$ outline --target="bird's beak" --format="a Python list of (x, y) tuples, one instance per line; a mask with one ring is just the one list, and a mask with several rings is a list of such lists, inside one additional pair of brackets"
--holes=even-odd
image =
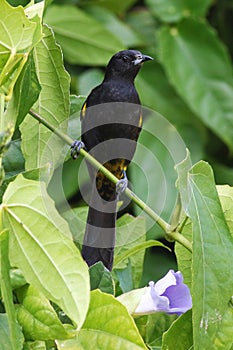
[(141, 55), (137, 57), (136, 57), (134, 61), (134, 65), (138, 65), (144, 63), (144, 62), (149, 60), (153, 60), (153, 58), (147, 55)]

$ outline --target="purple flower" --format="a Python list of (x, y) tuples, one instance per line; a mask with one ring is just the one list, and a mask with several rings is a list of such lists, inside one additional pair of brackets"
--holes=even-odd
[(140, 301), (133, 314), (147, 314), (152, 313), (158, 311), (162, 311), (171, 314), (181, 314), (192, 308), (192, 300), (190, 292), (188, 286), (183, 283), (183, 277), (180, 271), (176, 272), (171, 270), (161, 279), (155, 283), (151, 281), (145, 292), (142, 296)]

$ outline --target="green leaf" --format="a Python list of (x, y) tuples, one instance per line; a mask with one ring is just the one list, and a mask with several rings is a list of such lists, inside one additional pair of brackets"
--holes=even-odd
[(53, 202), (47, 194), (45, 184), (39, 182), (26, 179), (20, 174), (15, 181), (10, 183), (3, 197), (2, 212), (3, 226), (10, 229), (10, 259), (12, 265), (20, 268), (27, 281), (40, 290), (46, 297), (54, 302), (80, 327), (84, 321), (88, 306), (89, 300), (89, 279), (87, 267), (80, 255), (79, 251), (75, 246), (70, 238), (71, 235), (67, 224), (60, 216), (56, 210)]
[(58, 341), (58, 350), (68, 350), (75, 349), (90, 350), (88, 349), (97, 350), (119, 350), (117, 349), (126, 350), (133, 350), (146, 349), (146, 348), (134, 322), (132, 317), (128, 313), (125, 307), (111, 295), (103, 293), (97, 290), (91, 292), (91, 301), (87, 317), (82, 329), (80, 330), (75, 339), (64, 341)]
[(128, 249), (122, 253), (115, 257), (114, 264), (114, 268), (116, 268), (116, 266), (126, 259), (137, 254), (138, 252), (143, 251), (148, 248), (155, 246), (161, 246), (165, 248), (167, 248), (161, 242), (154, 240), (150, 240), (143, 242), (133, 246), (131, 249)]
[(10, 146), (3, 159), (3, 164), (5, 171), (6, 175), (6, 179), (13, 176), (24, 170), (24, 159), (20, 148), (21, 144), (20, 140), (14, 140), (16, 141), (11, 141)]
[(137, 35), (125, 22), (121, 21), (120, 20), (116, 15), (114, 15), (112, 11), (96, 6), (91, 6), (86, 8), (87, 13), (92, 16), (108, 30), (115, 36), (119, 39), (123, 46), (130, 47), (134, 47), (138, 46), (143, 43), (142, 42)]
[(9, 327), (7, 314), (0, 313), (0, 340), (1, 338), (0, 346), (0, 350), (12, 350), (12, 345), (11, 345)]
[[(2, 202), (2, 199), (3, 195), (7, 188), (10, 182), (14, 181), (16, 178), (19, 172), (21, 172), (24, 177), (33, 180), (38, 180), (46, 182), (48, 179), (50, 175), (50, 168), (49, 164), (48, 164), (41, 168), (32, 169), (24, 172), (22, 168), (21, 171), (17, 171), (17, 174), (12, 176), (10, 171), (9, 176), (6, 176), (6, 178), (0, 188), (0, 202)], [(10, 165), (13, 166), (14, 162)], [(20, 155), (21, 157), (21, 152)]]
[[(137, 0), (114, 1), (116, 0), (95, 0), (95, 5), (97, 5), (101, 7), (103, 7), (110, 10), (111, 11), (118, 14), (122, 14), (124, 12), (133, 5), (136, 1)], [(85, 3), (81, 4), (84, 6), (92, 5), (94, 1), (90, 0), (86, 0)]]
[(73, 119), (72, 115), (76, 113), (80, 114), (80, 112), (84, 103), (86, 99), (86, 96), (82, 96), (70, 95), (70, 115), (72, 118)]
[[(144, 52), (144, 47), (149, 48), (149, 50), (148, 54), (149, 54), (155, 58), (157, 55), (157, 50), (156, 46), (157, 46), (155, 33), (157, 28), (157, 22), (156, 20), (149, 9), (145, 7), (138, 7), (136, 11), (130, 11), (125, 19), (125, 20), (130, 26), (134, 31), (140, 39), (140, 40), (143, 44), (143, 50)], [(152, 74), (152, 69), (151, 72)]]
[(73, 6), (68, 5), (60, 6), (52, 5), (47, 9), (45, 17), (45, 22), (49, 24), (54, 30), (57, 41), (61, 44), (64, 54), (66, 60), (71, 63), (89, 65), (105, 65), (108, 59), (116, 52), (124, 48), (121, 41), (96, 20), (78, 8)]
[(143, 334), (143, 337), (147, 345), (152, 349), (161, 349), (163, 332), (166, 332), (173, 322), (177, 317), (176, 315), (169, 315), (165, 313), (161, 312), (158, 312), (153, 314), (141, 317), (135, 319), (136, 324), (139, 329), (140, 333)]
[[(166, 26), (162, 27), (159, 37), (161, 56), (161, 60), (172, 83), (189, 106), (204, 123), (210, 128), (233, 150), (233, 123), (232, 119), (233, 95), (233, 90), (232, 67), (226, 49), (218, 39), (214, 31), (205, 22), (189, 18), (184, 20), (177, 25), (170, 28)], [(211, 64), (208, 63), (211, 56)]]
[(22, 71), (23, 67), (27, 60), (28, 54), (32, 48), (40, 39), (42, 35), (39, 24), (29, 20), (26, 16), (22, 7), (12, 8), (5, 0), (1, 0), (0, 3), (1, 8), (0, 17), (0, 35), (1, 39), (0, 48), (0, 91), (6, 94), (6, 99), (10, 100), (14, 86), (21, 71)]
[(13, 91), (13, 95), (9, 103), (5, 112), (4, 117), (13, 124), (17, 121), (16, 127), (21, 123), (32, 106), (37, 100), (41, 89), (39, 83), (35, 68), (35, 64), (31, 54), (28, 59), (16, 83)]
[(90, 267), (89, 271), (90, 275), (90, 279), (91, 289), (92, 290), (98, 289), (105, 293), (113, 294), (113, 296), (115, 291), (114, 282), (112, 276), (109, 270), (106, 269), (102, 262), (98, 262)]
[[(210, 166), (202, 161), (193, 166), (188, 175), (188, 182), (192, 195), (190, 205), (190, 213), (193, 224), (193, 252), (192, 275), (193, 318), (194, 347), (202, 349), (218, 349), (219, 328), (223, 333), (226, 326), (223, 322), (224, 316), (229, 310), (229, 302), (232, 295), (233, 285), (233, 257), (232, 253), (233, 245), (233, 240), (228, 229), (217, 193), (212, 170)], [(230, 337), (225, 337), (221, 348), (230, 349), (232, 340), (232, 333)], [(233, 327), (233, 321), (230, 326)]]
[[(67, 120), (69, 113), (69, 84), (70, 80), (68, 74), (65, 70), (63, 65), (61, 49), (55, 42), (54, 37), (49, 27), (43, 26), (43, 38), (35, 47), (33, 55), (36, 66), (36, 72), (42, 89), (38, 101), (34, 104), (33, 109), (54, 126), (64, 132), (67, 132)], [(64, 143), (48, 129), (30, 116), (27, 116), (24, 120), (20, 127), (22, 135), (22, 149), (25, 159), (25, 163), (26, 169), (40, 167), (48, 162), (55, 167), (57, 163), (63, 161), (61, 154)]]
[[(0, 276), (1, 292), (4, 305), (8, 317), (9, 325), (9, 333), (10, 343), (13, 350), (20, 350), (23, 336), (22, 335), (21, 330), (17, 322), (16, 317), (15, 308), (14, 308), (12, 291), (10, 281), (10, 277), (9, 273), (10, 269), (9, 254), (9, 231), (6, 229), (0, 232)], [(0, 211), (0, 217), (2, 214)]]
[[(175, 252), (177, 260), (178, 268), (179, 271), (181, 271), (184, 279), (184, 283), (188, 285), (191, 290), (192, 286), (192, 273), (191, 269), (192, 261), (192, 253), (180, 244), (179, 243), (175, 243)], [(192, 223), (190, 219), (188, 219), (184, 226), (182, 230), (182, 233), (191, 243), (192, 239), (192, 231), (193, 233), (192, 227)]]
[(181, 316), (177, 319), (163, 336), (162, 350), (168, 350), (166, 349), (173, 350), (186, 350), (193, 349), (192, 323), (192, 313), (190, 309), (188, 312)]
[(200, 16), (202, 17), (207, 13), (208, 7), (212, 4), (212, 0), (178, 0), (180, 1), (168, 0), (165, 1), (161, 0), (146, 0), (146, 2), (153, 13), (160, 19), (165, 22), (176, 22), (185, 17), (192, 15)]
[(26, 350), (46, 350), (48, 349), (45, 342), (41, 341), (36, 341), (34, 342), (25, 342), (24, 347), (23, 349)]
[[(179, 133), (185, 144), (190, 150), (192, 155), (192, 159), (200, 160), (203, 156), (203, 151), (206, 141), (206, 137), (204, 127), (200, 120), (197, 117), (180, 97), (177, 93), (174, 88), (169, 82), (161, 65), (156, 60), (157, 52), (154, 57), (154, 61), (147, 65), (144, 65), (136, 81), (136, 86), (139, 93), (142, 104), (161, 114), (163, 116), (177, 129), (177, 134)], [(148, 122), (144, 122), (142, 127)], [(159, 84), (159, 90), (157, 87)], [(180, 145), (180, 141), (179, 143), (176, 145)]]
[(84, 236), (88, 211), (88, 207), (86, 206), (82, 206), (84, 207), (78, 207), (71, 210), (69, 210), (65, 211), (62, 215), (66, 220), (69, 224), (70, 229), (72, 233), (74, 241), (80, 244), (82, 244)]
[(125, 214), (117, 220), (117, 230), (115, 252), (114, 263), (114, 267), (118, 264), (117, 268), (120, 269), (127, 267), (125, 266), (127, 261), (121, 262), (127, 258), (131, 261), (130, 262), (132, 271), (133, 284), (135, 288), (139, 285), (141, 278), (142, 273), (145, 250), (146, 247), (135, 248), (146, 240), (146, 232), (145, 219), (141, 217), (134, 217), (128, 214)]
[(92, 69), (88, 69), (84, 70), (80, 75), (79, 73), (78, 82), (78, 89), (79, 93), (87, 96), (95, 86), (99, 85), (102, 82), (104, 75), (103, 71), (100, 69), (94, 68), (90, 68)]
[(21, 326), (23, 330), (24, 335), (27, 340), (40, 340), (67, 339), (73, 336), (67, 332), (62, 324), (58, 318), (56, 313), (44, 295), (35, 288), (27, 285), (21, 288), (17, 292), (17, 296), (21, 304), (17, 310), (17, 315), (18, 321)]
[(222, 208), (224, 213), (225, 219), (228, 225), (228, 227), (233, 238), (233, 187), (231, 187), (227, 185), (221, 185), (223, 186), (218, 185), (217, 188), (218, 193)]
[(10, 268), (10, 279), (12, 290), (17, 289), (23, 286), (27, 283), (22, 273), (19, 269), (12, 268), (11, 270)]
[(190, 189), (188, 186), (188, 171), (191, 169), (192, 165), (190, 154), (189, 150), (186, 149), (186, 157), (179, 163), (175, 166), (175, 170), (177, 171), (178, 176), (177, 180), (176, 185), (179, 190), (181, 200), (182, 204), (182, 208), (186, 215), (189, 215), (190, 195)]
[[(174, 185), (177, 176), (173, 166), (181, 161), (185, 157), (186, 151), (185, 145), (179, 134), (173, 126), (162, 116), (156, 112), (145, 109), (144, 114), (149, 114), (147, 119), (144, 121), (133, 162), (129, 167), (132, 181), (135, 187), (135, 193), (143, 200), (159, 215), (164, 219), (169, 219), (177, 200), (177, 190)], [(135, 208), (136, 213), (143, 216), (147, 215), (141, 209)], [(148, 228), (155, 224), (147, 219)]]

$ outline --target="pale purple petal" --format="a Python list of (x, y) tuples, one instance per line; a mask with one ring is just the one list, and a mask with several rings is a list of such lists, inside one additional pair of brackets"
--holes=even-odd
[(149, 282), (149, 288), (148, 286), (146, 292), (141, 298), (140, 302), (135, 311), (135, 314), (147, 314), (159, 311), (169, 310), (169, 301), (167, 297), (165, 296), (160, 296), (155, 290), (154, 286), (154, 282)]
[(155, 288), (156, 292), (160, 295), (162, 295), (168, 287), (172, 285), (176, 285), (176, 278), (175, 274), (173, 270), (169, 270), (167, 274), (165, 276), (155, 283)]

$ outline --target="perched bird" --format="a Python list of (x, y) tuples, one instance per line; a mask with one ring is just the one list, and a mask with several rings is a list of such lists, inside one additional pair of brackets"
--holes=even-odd
[[(112, 269), (114, 254), (115, 238), (116, 210), (118, 193), (125, 189), (127, 185), (126, 169), (132, 159), (135, 152), (137, 139), (141, 130), (142, 119), (140, 101), (139, 97), (134, 85), (134, 80), (142, 65), (146, 61), (153, 60), (150, 56), (144, 55), (140, 52), (135, 50), (125, 50), (117, 53), (111, 58), (107, 66), (105, 76), (103, 82), (92, 90), (85, 102), (81, 112), (82, 140), (87, 151), (116, 176), (119, 180), (117, 186), (107, 179), (101, 172), (96, 170), (88, 163), (88, 168), (92, 184), (91, 196), (85, 234), (82, 249), (82, 255), (89, 267), (100, 260), (110, 270)], [(75, 153), (76, 142), (72, 148), (72, 153)]]

